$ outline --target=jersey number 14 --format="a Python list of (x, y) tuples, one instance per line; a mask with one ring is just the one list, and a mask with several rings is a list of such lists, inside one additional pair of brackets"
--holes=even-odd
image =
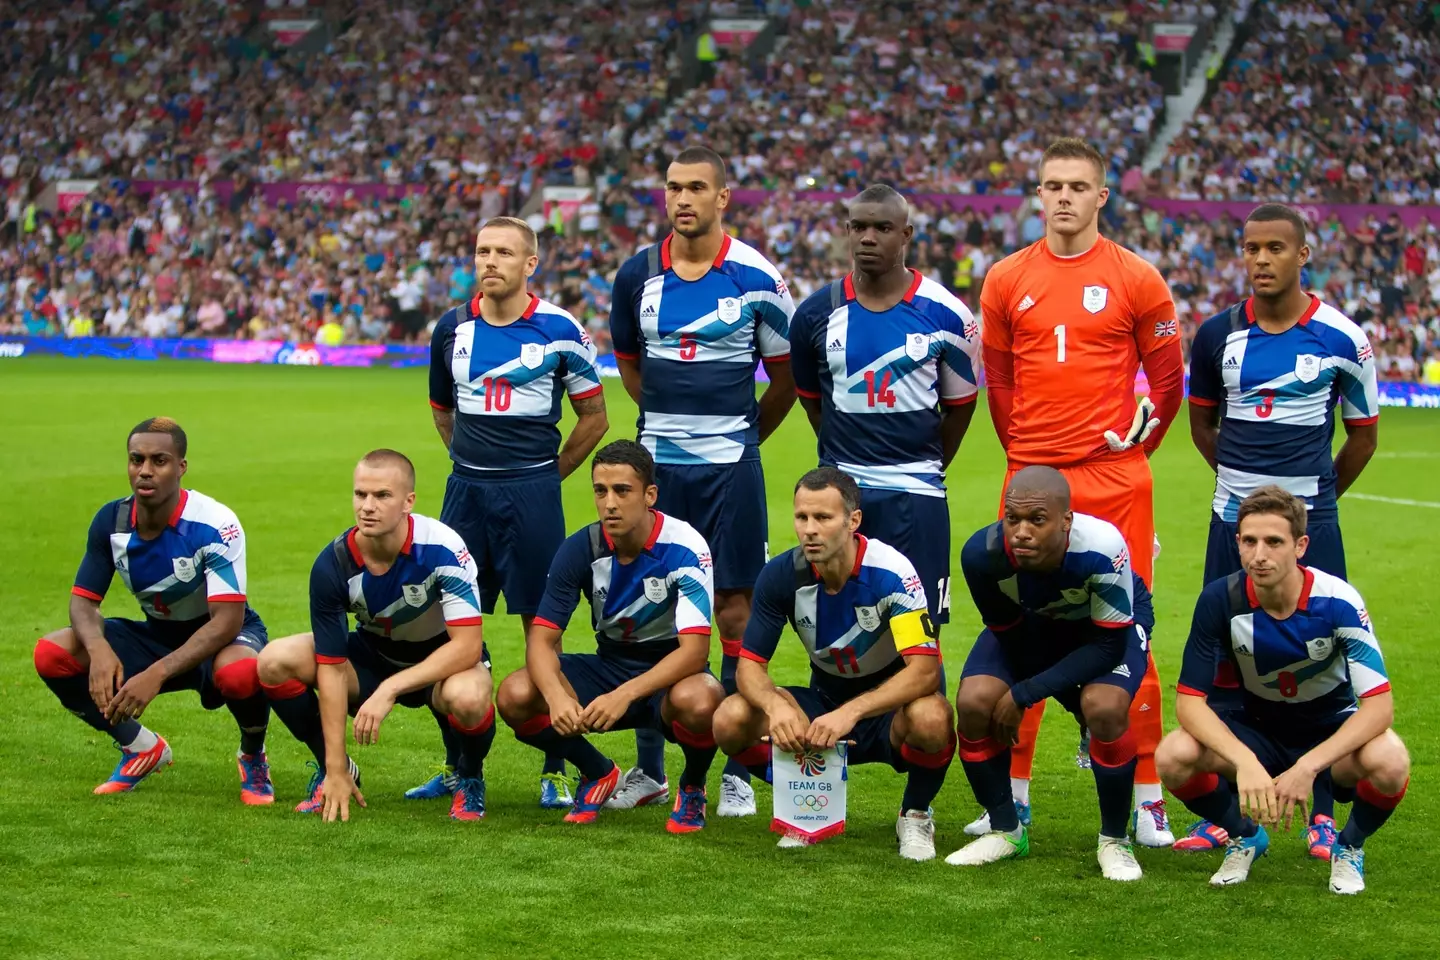
[(878, 384), (875, 371), (866, 371), (864, 375), (867, 393), (867, 405), (872, 408), (882, 404), (888, 408), (894, 408), (897, 399), (896, 395), (890, 388), (892, 373), (887, 369), (880, 378)]

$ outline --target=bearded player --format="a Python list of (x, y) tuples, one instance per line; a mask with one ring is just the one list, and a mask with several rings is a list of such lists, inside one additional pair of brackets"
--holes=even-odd
[[(1153, 588), (1153, 483), (1148, 461), (1180, 407), (1183, 396), (1183, 362), (1173, 299), (1161, 274), (1140, 257), (1098, 234), (1098, 214), (1108, 197), (1103, 156), (1082, 139), (1062, 138), (1049, 146), (1042, 158), (1038, 192), (1046, 214), (1046, 237), (997, 264), (987, 275), (982, 295), (982, 335), (989, 410), (1008, 460), (1006, 483), (1026, 465), (1058, 467), (1071, 487), (1073, 510), (1110, 522), (1124, 534), (1134, 571)], [(1137, 739), (1135, 827), (1137, 841), (1146, 846), (1167, 846), (1173, 843), (1153, 754), (1162, 735), (1160, 688), (1152, 657), (1144, 680), (1131, 705), (1131, 727)], [(1043, 712), (1043, 701), (1028, 709), (1012, 759), (1012, 790), (1023, 821), (1029, 820), (1028, 791), (1035, 739)], [(1135, 378), (1143, 365), (1151, 396), (1135, 403)], [(983, 833), (989, 826), (983, 817), (965, 829)]]

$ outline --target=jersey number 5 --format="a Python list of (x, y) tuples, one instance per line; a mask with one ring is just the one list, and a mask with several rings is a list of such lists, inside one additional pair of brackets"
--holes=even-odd
[(679, 356), (681, 360), (688, 361), (694, 360), (697, 354), (697, 342), (694, 336), (682, 334), (680, 338)]
[(504, 412), (510, 407), (513, 392), (511, 383), (506, 378), (492, 378), (486, 377), (481, 381), (485, 399), (485, 412), (494, 410)]

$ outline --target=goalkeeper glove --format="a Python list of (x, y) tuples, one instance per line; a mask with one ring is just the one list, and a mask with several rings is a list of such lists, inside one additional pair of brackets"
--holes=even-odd
[(1141, 397), (1130, 428), (1125, 437), (1121, 437), (1112, 430), (1104, 432), (1105, 440), (1112, 451), (1121, 452), (1143, 442), (1161, 422), (1152, 416), (1156, 408), (1148, 397)]

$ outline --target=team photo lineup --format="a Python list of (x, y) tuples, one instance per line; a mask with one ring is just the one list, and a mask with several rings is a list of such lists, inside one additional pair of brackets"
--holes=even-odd
[[(610, 420), (592, 336), (570, 312), (530, 292), (542, 242), (525, 219), (491, 216), (474, 233), (474, 293), (438, 318), (429, 346), (428, 407), (452, 468), (436, 515), (417, 513), (414, 450), (355, 449), (351, 526), (311, 545), (308, 631), (277, 637), (247, 598), (246, 517), (188, 485), (184, 410), (163, 411), (125, 430), (130, 493), (93, 513), (63, 619), (33, 645), (34, 671), (64, 709), (120, 749), (120, 760), (94, 793), (165, 790), (181, 773), (147, 784), (176, 754), (144, 714), (158, 695), (187, 690), (235, 718), (241, 803), (283, 807), (363, 832), (369, 807), (399, 802), (363, 782), (363, 765), (396, 705), (431, 713), (438, 773), (403, 794), (484, 832), (488, 797), (521, 793), (575, 832), (659, 804), (670, 834), (702, 834), (717, 818), (749, 818), (764, 833), (774, 758), (838, 750), (851, 766), (886, 764), (904, 781), (893, 837), (899, 858), (981, 868), (1030, 855), (1032, 762), (1047, 702), (1053, 698), (1079, 725), (1051, 722), (1051, 736), (1079, 737), (1075, 761), (1094, 778), (1097, 872), (1107, 881), (1143, 881), (1142, 859), (1193, 853), (1195, 885), (1241, 885), (1266, 851), (1328, 861), (1328, 891), (1352, 896), (1366, 889), (1365, 846), (1406, 796), (1411, 758), (1395, 729), (1390, 679), (1365, 601), (1349, 581), (1338, 503), (1378, 450), (1376, 354), (1360, 325), (1301, 285), (1313, 229), (1291, 205), (1255, 204), (1240, 242), (1251, 292), (1199, 326), (1186, 372), (1172, 291), (1154, 265), (1099, 232), (1108, 164), (1085, 139), (1059, 138), (1037, 166), (1045, 235), (991, 266), (977, 311), (906, 262), (914, 234), (911, 203), (890, 185), (868, 185), (847, 202), (844, 231), (852, 267), (797, 303), (780, 268), (725, 229), (731, 176), (721, 155), (698, 143), (678, 150), (663, 174), (668, 235), (629, 258), (616, 274), (608, 324), (622, 389), (640, 410), (635, 427)], [(1197, 470), (1214, 476), (1202, 582), (1160, 591), (1151, 457), (1185, 410)], [(981, 391), (1007, 464), (987, 526), (953, 533), (945, 474), (965, 444)], [(789, 417), (804, 416), (816, 441), (813, 469), (779, 479), (793, 496), (769, 500), (759, 451)], [(1152, 655), (1156, 603), (1193, 613), (1178, 661)], [(304, 794), (278, 795), (266, 751), (289, 733), (285, 758), (310, 758)], [(490, 656), (485, 629), (504, 615), (523, 629), (523, 660)], [(771, 660), (797, 638), (810, 667), (809, 683), (787, 686), (771, 675)], [(594, 512), (565, 514), (562, 480), (589, 476)], [(485, 777), (493, 751), (524, 753), (531, 778)], [(139, 606), (141, 620), (101, 615), (117, 577)], [(836, 843), (776, 819), (781, 850)], [(591, 735), (633, 730), (634, 760), (605, 753)], [(962, 606), (984, 624), (976, 637), (945, 627)], [(794, 534), (772, 543), (770, 517), (790, 517)], [(671, 785), (667, 745), (684, 760)]]

